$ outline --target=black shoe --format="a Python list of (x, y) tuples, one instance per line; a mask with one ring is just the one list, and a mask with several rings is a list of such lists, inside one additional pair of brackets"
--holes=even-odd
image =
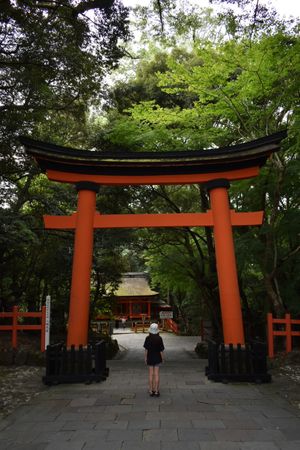
[(156, 392), (154, 392), (154, 396), (157, 397), (161, 396), (160, 395), (160, 392), (158, 391)]
[(152, 398), (155, 394), (155, 392), (153, 391), (149, 391), (149, 394)]

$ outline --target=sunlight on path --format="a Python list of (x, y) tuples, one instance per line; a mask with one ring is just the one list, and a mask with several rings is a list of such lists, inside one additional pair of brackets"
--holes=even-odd
[[(171, 333), (163, 332), (160, 334), (163, 339), (165, 348), (165, 361), (183, 361), (198, 358), (194, 350), (196, 345), (200, 340), (200, 336), (178, 336)], [(122, 350), (118, 356), (129, 361), (144, 361), (144, 352), (143, 345), (148, 333), (124, 333), (122, 334), (114, 334), (112, 337), (117, 340), (119, 345)]]

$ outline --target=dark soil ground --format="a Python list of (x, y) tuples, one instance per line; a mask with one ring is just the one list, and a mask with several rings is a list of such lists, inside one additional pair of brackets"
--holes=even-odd
[(278, 353), (273, 360), (269, 361), (270, 372), (274, 381), (276, 381), (276, 388), (279, 394), (288, 400), (292, 404), (300, 410), (300, 351), (298, 350), (292, 352), (288, 354), (282, 353)]
[(46, 388), (42, 383), (42, 377), (44, 373), (44, 368), (40, 367), (26, 366), (0, 366), (0, 420), (12, 412), (19, 406), (24, 404), (36, 396)]
[[(42, 382), (42, 377), (45, 373), (45, 367), (38, 365), (8, 365), (0, 362), (0, 420), (12, 412), (19, 406), (28, 402), (44, 390), (48, 389)], [(287, 355), (283, 353), (278, 354), (273, 360), (269, 361), (270, 372), (272, 375), (275, 391), (300, 410), (300, 351), (295, 351)], [(28, 351), (39, 352), (39, 341), (35, 338), (22, 336), (19, 341), (21, 351)], [(9, 349), (11, 345), (9, 338), (5, 338), (4, 333), (0, 335), (0, 353)]]
[[(42, 382), (42, 377), (45, 371), (43, 360), (45, 359), (40, 351), (40, 340), (36, 333), (28, 336), (22, 333), (18, 333), (18, 352), (12, 351), (11, 344), (11, 333), (1, 332), (0, 337), (0, 419), (8, 415), (19, 406), (26, 403), (31, 399), (39, 394), (45, 387)], [(15, 364), (11, 363), (15, 360)], [(27, 364), (24, 364), (25, 360)]]

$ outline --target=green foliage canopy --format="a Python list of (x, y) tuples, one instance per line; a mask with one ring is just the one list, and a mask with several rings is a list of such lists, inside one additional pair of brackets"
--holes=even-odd
[[(118, 85), (112, 95), (117, 109), (109, 111), (109, 127), (100, 129), (98, 145), (105, 141), (106, 147), (137, 150), (206, 149), (244, 142), (287, 128), (289, 137), (283, 144), (283, 152), (272, 157), (257, 179), (233, 183), (230, 192), (232, 207), (238, 211), (265, 210), (264, 227), (235, 229), (235, 238), (243, 309), (246, 320), (248, 335), (264, 334), (265, 312), (270, 311), (281, 314), (285, 309), (300, 313), (295, 301), (299, 287), (299, 219), (299, 74), (300, 65), (297, 27), (292, 28), (284, 23), (269, 19), (260, 26), (257, 20), (254, 27), (239, 28), (239, 34), (231, 32), (217, 40), (202, 39), (194, 40), (190, 48), (165, 48), (163, 38), (157, 47), (149, 46), (149, 53), (143, 55), (135, 77), (127, 85), (120, 103), (116, 94), (125, 84)], [(162, 288), (168, 298), (177, 299), (177, 304), (182, 306), (182, 298), (187, 299), (187, 305), (198, 304), (202, 314), (208, 314), (218, 329), (219, 320), (217, 284), (211, 230), (142, 231), (145, 242), (145, 254), (154, 282)], [(154, 187), (152, 191), (140, 189), (141, 202), (145, 212), (162, 211), (169, 208), (175, 212), (192, 210), (205, 211), (209, 206), (209, 199), (201, 187), (195, 187), (196, 196), (191, 196), (190, 188)], [(184, 307), (181, 312), (182, 318), (186, 313), (192, 321), (193, 314)], [(185, 198), (194, 199), (187, 207)], [(147, 84), (149, 78), (151, 89)]]

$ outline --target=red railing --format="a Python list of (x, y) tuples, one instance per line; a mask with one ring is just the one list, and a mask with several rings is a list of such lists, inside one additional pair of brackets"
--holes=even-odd
[[(0, 331), (12, 331), (12, 347), (16, 349), (18, 346), (18, 337), (17, 332), (23, 330), (36, 330), (41, 332), (41, 351), (44, 352), (45, 350), (45, 336), (46, 314), (46, 306), (43, 306), (41, 312), (25, 312), (19, 311), (17, 306), (14, 306), (12, 312), (0, 312), (0, 318), (11, 318), (13, 322), (9, 325), (0, 325)], [(27, 318), (25, 317), (40, 318), (42, 323), (34, 325), (19, 323), (19, 318)]]
[(164, 319), (164, 327), (171, 330), (172, 331), (176, 334), (179, 334), (179, 329), (178, 325), (174, 320), (170, 319)]
[[(272, 314), (268, 313), (267, 317), (268, 327), (268, 353), (270, 358), (274, 358), (274, 336), (282, 336), (286, 338), (286, 352), (288, 353), (292, 351), (292, 336), (300, 336), (300, 331), (292, 330), (292, 325), (300, 325), (300, 320), (292, 319), (291, 318), (290, 314), (286, 314), (284, 319), (277, 319), (273, 318)], [(285, 326), (285, 330), (274, 330), (273, 324), (280, 324)]]

